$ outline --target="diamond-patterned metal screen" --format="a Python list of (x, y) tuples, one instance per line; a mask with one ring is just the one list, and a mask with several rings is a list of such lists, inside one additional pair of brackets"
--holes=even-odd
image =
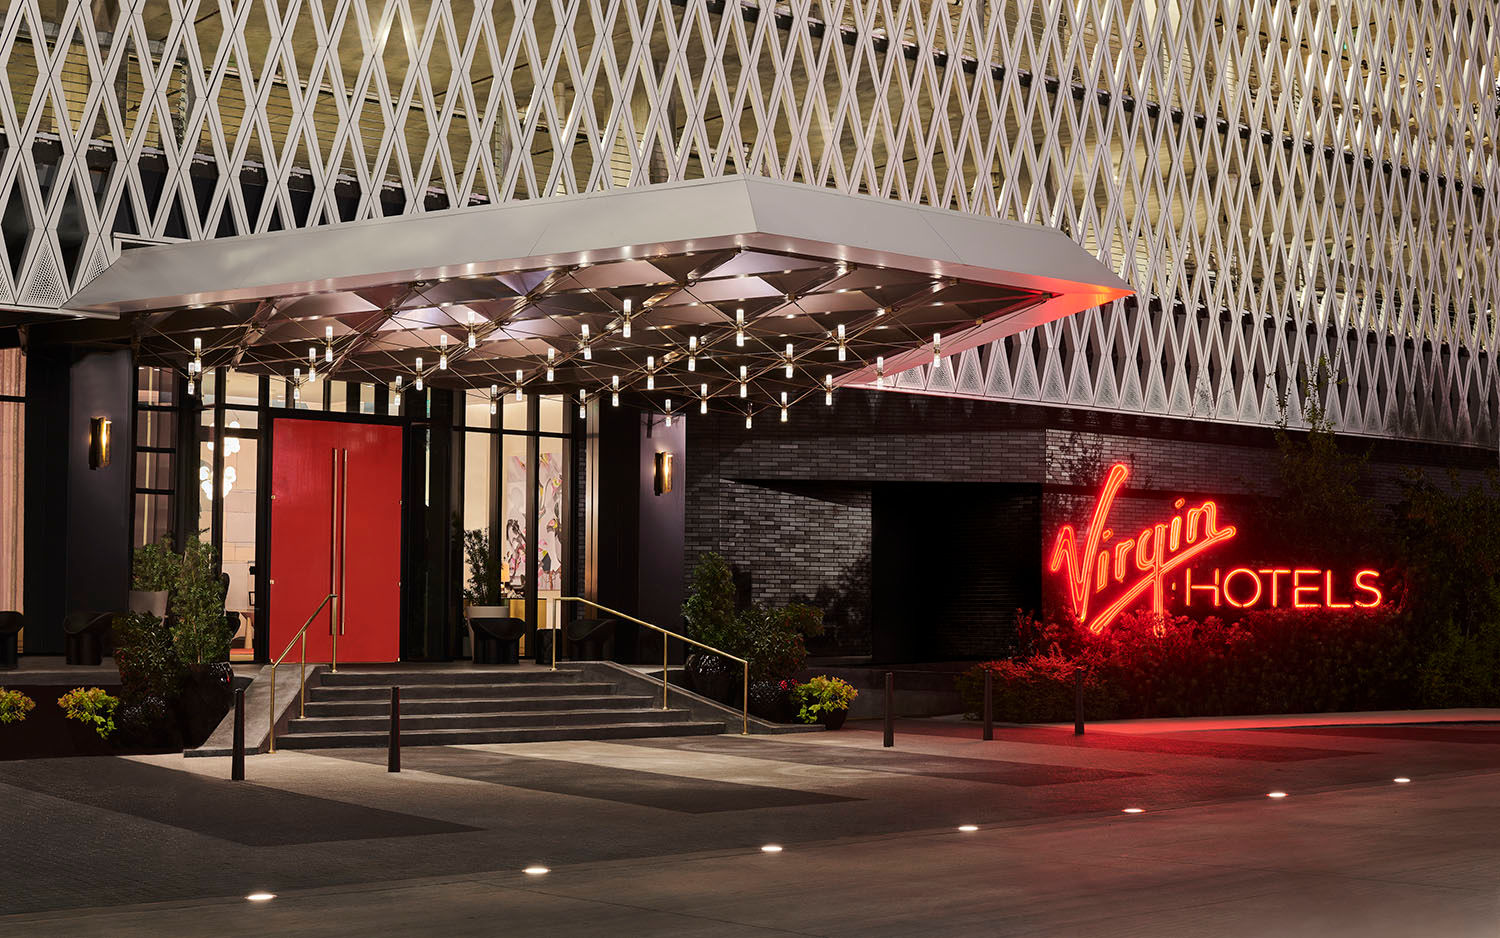
[(5, 88), (0, 91), (0, 306), (54, 309), (109, 262), (117, 242), (211, 238), (734, 173), (754, 174), (1060, 227), (1129, 281), (1139, 295), (902, 375), (900, 385), (914, 389), (1264, 425), (1322, 358), (1337, 367), (1329, 414), (1349, 432), (1494, 444), (1500, 396), (1492, 354), (1500, 292), (1496, 253), (1500, 223), (1500, 14), (1492, 0), (1450, 3), (1092, 0), (728, 3), (598, 0), (9, 0), (0, 32)]

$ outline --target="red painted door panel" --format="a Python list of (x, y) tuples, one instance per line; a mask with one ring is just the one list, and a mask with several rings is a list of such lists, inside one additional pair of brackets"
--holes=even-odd
[(328, 593), (339, 593), (308, 630), (307, 656), (310, 661), (329, 662), (332, 652), (332, 630), (341, 617), (343, 627), (338, 640), (338, 662), (391, 662), (399, 659), (402, 434), (400, 427), (325, 420), (282, 418), (274, 420), (272, 453), (270, 583), (271, 603), (271, 656), (277, 656)]

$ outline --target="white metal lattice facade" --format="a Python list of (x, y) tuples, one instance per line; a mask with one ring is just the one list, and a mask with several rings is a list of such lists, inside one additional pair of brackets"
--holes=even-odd
[(1140, 295), (903, 375), (901, 385), (919, 390), (1262, 425), (1276, 420), (1278, 399), (1324, 357), (1339, 368), (1329, 413), (1347, 432), (1494, 445), (1500, 401), (1493, 350), (1500, 293), (1500, 12), (1492, 0), (1446, 3), (1102, 0), (983, 2), (670, 3), (666, 0), (10, 0), (0, 30), (5, 87), (0, 95), (0, 306), (55, 308), (110, 261), (117, 239), (211, 238), (740, 172), (1060, 227), (1123, 276)]

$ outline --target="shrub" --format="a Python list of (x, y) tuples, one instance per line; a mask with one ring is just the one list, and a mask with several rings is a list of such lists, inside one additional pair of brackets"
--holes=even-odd
[(787, 626), (788, 619), (781, 610), (768, 610), (756, 605), (740, 613), (739, 622), (742, 633), (742, 646), (737, 652), (749, 661), (751, 680), (777, 681), (798, 671), (803, 667), (807, 653), (803, 635)]
[(181, 694), (187, 671), (177, 654), (171, 630), (165, 621), (148, 613), (126, 613), (114, 619), (115, 661), (120, 671), (122, 688), (120, 711), (117, 715), (122, 737), (132, 744), (149, 747), (170, 746), (176, 741), (176, 722), (172, 709)]
[(777, 681), (801, 670), (807, 657), (806, 639), (823, 633), (823, 610), (814, 606), (794, 602), (782, 607), (770, 608), (757, 604), (736, 612), (735, 603), (736, 591), (731, 570), (722, 556), (712, 552), (703, 554), (694, 570), (689, 595), (682, 608), (689, 636), (721, 651), (744, 658), (750, 662), (750, 679)]
[(715, 648), (732, 653), (743, 644), (740, 624), (735, 607), (736, 592), (731, 571), (723, 557), (716, 553), (709, 552), (701, 555), (693, 572), (688, 596), (681, 609), (689, 637)]
[(158, 542), (137, 547), (134, 553), (132, 568), (132, 589), (142, 591), (174, 591), (181, 571), (182, 557), (173, 551), (170, 535), (165, 535)]
[(1084, 669), (1085, 714), (1089, 719), (1379, 709), (1409, 706), (1413, 693), (1413, 657), (1403, 617), (1397, 610), (1282, 610), (1256, 611), (1237, 622), (1135, 613), (1124, 614), (1099, 637), (1073, 624), (1041, 622), (1022, 616), (1020, 629), (1031, 650), (1015, 660), (980, 663), (966, 672), (957, 681), (958, 692), (971, 716), (981, 709), (984, 671), (993, 671), (995, 718), (1013, 722), (1056, 722), (1073, 717), (1075, 669)]
[(18, 723), (25, 720), (28, 714), (35, 706), (34, 700), (20, 691), (0, 687), (0, 724)]
[(822, 675), (811, 678), (807, 683), (796, 685), (792, 690), (794, 703), (799, 707), (798, 718), (805, 723), (815, 723), (823, 713), (848, 709), (859, 693), (847, 682), (838, 678)]
[(119, 704), (119, 700), (98, 687), (83, 688), (78, 687), (59, 698), (57, 702), (65, 717), (91, 726), (101, 738), (107, 739), (115, 729), (113, 715)]
[(172, 626), (173, 641), (179, 658), (187, 665), (201, 665), (226, 659), (232, 634), (224, 619), (224, 600), (216, 552), (212, 545), (195, 538), (187, 543), (182, 556), (182, 565), (176, 592), (170, 602), (175, 621)]

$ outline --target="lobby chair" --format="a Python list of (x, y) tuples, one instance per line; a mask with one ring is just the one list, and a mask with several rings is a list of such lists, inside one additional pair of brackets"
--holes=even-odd
[(572, 660), (610, 660), (614, 654), (615, 634), (618, 622), (613, 618), (595, 619), (586, 618), (573, 620), (562, 628), (568, 644), (568, 657)]
[(25, 624), (24, 616), (18, 611), (0, 611), (0, 669), (14, 669), (18, 667), (18, 634)]
[(69, 614), (64, 621), (66, 665), (97, 666), (101, 664), (104, 640), (109, 635), (114, 614), (82, 611)]
[(519, 662), (519, 640), (526, 632), (527, 626), (523, 619), (512, 617), (472, 617), (469, 621), (473, 634), (473, 646), (472, 663), (480, 665), (515, 664)]

